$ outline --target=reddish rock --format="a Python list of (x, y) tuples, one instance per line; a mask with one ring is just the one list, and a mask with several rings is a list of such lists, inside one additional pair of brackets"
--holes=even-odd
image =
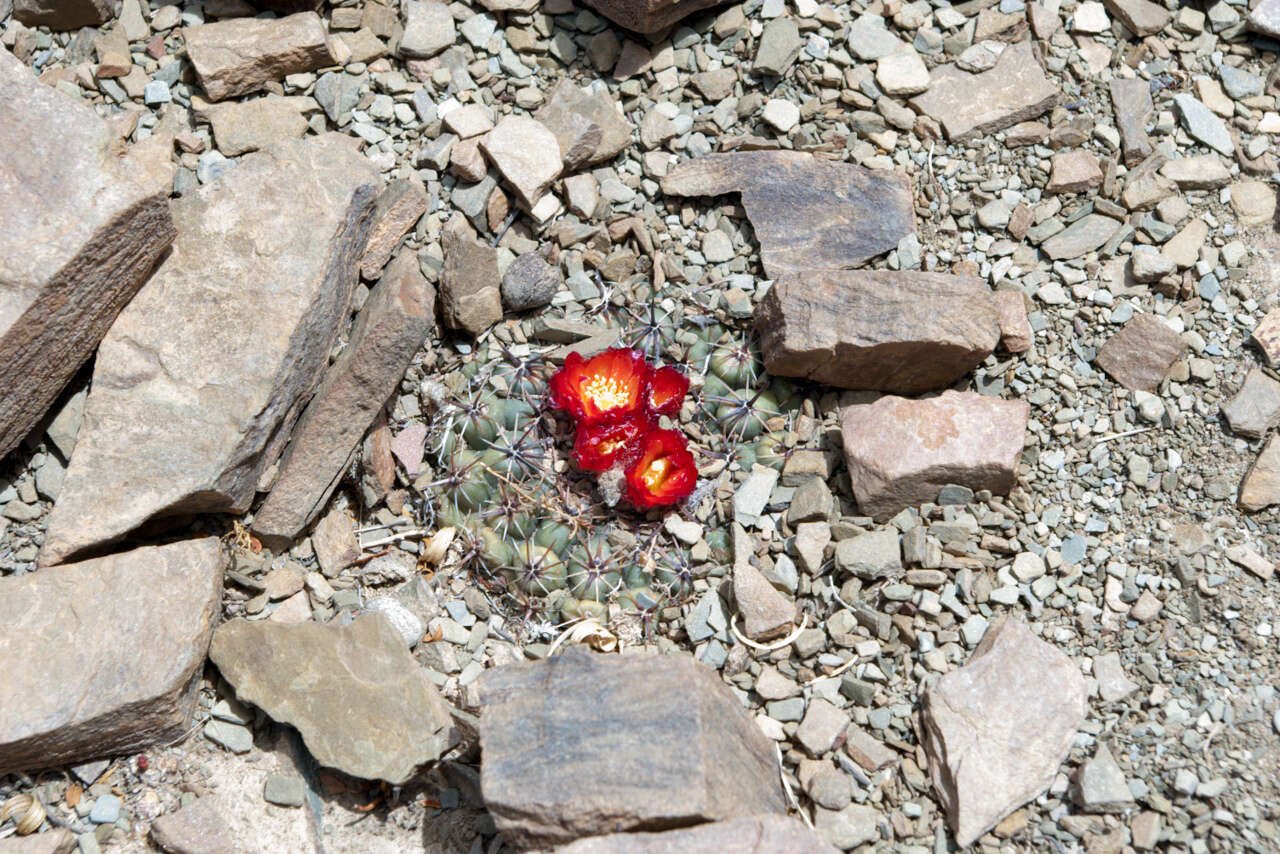
[(1055, 154), (1051, 161), (1051, 173), (1046, 192), (1051, 193), (1079, 193), (1100, 186), (1103, 176), (1095, 156), (1086, 151), (1077, 150)]
[(667, 28), (676, 22), (696, 12), (719, 4), (722, 0), (588, 0), (586, 4), (625, 29), (644, 34), (656, 33)]
[(780, 815), (767, 814), (699, 825), (695, 827), (659, 832), (620, 833), (586, 838), (556, 849), (554, 854), (697, 854), (701, 852), (749, 852), (753, 854), (837, 854), (838, 850), (796, 819)]
[(324, 22), (315, 12), (303, 12), (278, 19), (234, 18), (183, 29), (188, 58), (209, 99), (213, 102), (255, 91), (269, 82), (282, 80), (289, 75), (313, 70), (333, 63)]
[(824, 270), (789, 273), (779, 278), (758, 305), (755, 317), (768, 372), (778, 375), (803, 378), (845, 388), (917, 393), (947, 387), (982, 362), (994, 349), (999, 339), (997, 298), (981, 279), (937, 273), (870, 270), (844, 271)]
[(1154, 315), (1144, 313), (1135, 316), (1103, 345), (1096, 358), (1096, 363), (1117, 382), (1131, 390), (1154, 391), (1166, 377), (1174, 362), (1182, 355), (1186, 347), (1180, 336)]
[(1030, 325), (1027, 308), (1027, 296), (1020, 290), (995, 291), (999, 315), (998, 319), (1001, 346), (1010, 353), (1024, 353), (1031, 349), (1034, 339), (1034, 332)]
[(1280, 502), (1280, 441), (1273, 435), (1246, 474), (1241, 484), (1237, 501), (1240, 507), (1248, 511), (1256, 511)]
[(786, 634), (791, 628), (796, 618), (796, 605), (770, 584), (761, 571), (750, 563), (752, 555), (749, 535), (736, 523), (733, 535), (734, 548), (733, 583), (734, 597), (743, 619), (743, 631), (748, 638), (758, 641), (769, 640)]
[(918, 112), (939, 122), (952, 142), (962, 142), (995, 132), (1036, 117), (1052, 108), (1059, 96), (1059, 88), (1046, 77), (1035, 55), (1032, 41), (1021, 41), (1006, 47), (994, 67), (987, 71), (975, 74), (960, 69), (954, 63), (941, 66), (931, 71), (931, 84), (928, 91), (911, 99), (911, 104)]
[(766, 274), (775, 279), (789, 272), (850, 269), (875, 256), (895, 248), (904, 237), (915, 232), (914, 209), (909, 183), (903, 173), (887, 170), (875, 170), (792, 151), (748, 151), (705, 156), (680, 164), (662, 180), (663, 193), (678, 196), (714, 196), (738, 191), (761, 246), (760, 255)]
[(853, 489), (860, 511), (882, 522), (904, 508), (935, 500), (942, 485), (957, 484), (1004, 495), (1014, 486), (1019, 456), (1024, 445), (1029, 406), (1025, 401), (1007, 401), (974, 393), (950, 391), (920, 401), (887, 395), (870, 404), (858, 404), (845, 408), (840, 425)]

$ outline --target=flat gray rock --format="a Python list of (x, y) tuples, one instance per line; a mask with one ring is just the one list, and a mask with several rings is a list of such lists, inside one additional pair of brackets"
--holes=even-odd
[(1247, 23), (1250, 29), (1280, 40), (1280, 0), (1263, 0), (1250, 11), (1247, 19)]
[(238, 17), (182, 29), (188, 58), (209, 99), (217, 101), (255, 91), (269, 82), (281, 81), (290, 74), (310, 71), (333, 63), (324, 22), (314, 11), (308, 11), (276, 19)]
[(605, 657), (576, 646), (551, 660), (504, 665), (480, 676), (482, 769), (481, 784), (484, 800), (504, 838), (513, 845), (527, 847), (565, 844), (583, 836), (656, 827), (671, 827), (787, 811), (778, 777), (773, 747), (715, 672), (690, 657), (641, 654)]
[(781, 815), (767, 814), (704, 824), (689, 828), (655, 832), (620, 833), (591, 837), (556, 848), (554, 854), (695, 854), (699, 852), (747, 852), (751, 854), (835, 854), (838, 850), (796, 819)]
[(1173, 100), (1183, 127), (1189, 135), (1205, 145), (1228, 157), (1234, 156), (1234, 148), (1230, 132), (1223, 120), (1191, 94), (1182, 93), (1174, 96)]
[(1222, 406), (1222, 412), (1232, 432), (1238, 435), (1254, 439), (1261, 438), (1280, 422), (1280, 384), (1258, 368), (1254, 368), (1249, 373), (1239, 391)]
[(1045, 75), (1036, 57), (1030, 41), (1022, 41), (1005, 48), (993, 69), (976, 74), (962, 70), (953, 63), (932, 70), (929, 90), (911, 99), (911, 104), (917, 111), (938, 121), (952, 142), (962, 142), (1004, 129), (1036, 117), (1052, 108), (1058, 100), (1058, 89)]
[[(6, 654), (5, 677), (0, 680), (0, 773), (74, 763), (109, 755), (131, 753), (183, 734), (190, 724), (195, 698), (189, 687), (201, 670), (221, 601), (223, 559), (220, 541), (211, 537), (131, 551), (0, 580), (0, 647)], [(67, 640), (74, 626), (74, 642)]]
[(1110, 82), (1109, 89), (1117, 126), (1121, 135), (1123, 159), (1127, 165), (1135, 165), (1152, 152), (1153, 145), (1145, 129), (1146, 121), (1153, 108), (1149, 82), (1140, 78), (1116, 78)]
[(707, 155), (678, 165), (662, 181), (662, 192), (676, 196), (714, 196), (738, 192), (761, 245), (761, 261), (768, 276), (775, 279), (789, 272), (849, 269), (896, 247), (903, 238), (915, 232), (914, 209), (909, 183), (902, 173), (888, 170), (870, 170), (857, 165), (827, 160), (802, 152), (769, 150)]
[(49, 409), (72, 376), (91, 355), (122, 307), (132, 298), (175, 236), (168, 203), (169, 188), (153, 182), (135, 156), (123, 155), (115, 135), (91, 108), (40, 82), (23, 64), (0, 46), (0, 459), (18, 445)]
[(941, 273), (858, 270), (796, 272), (780, 276), (757, 306), (755, 318), (766, 366), (771, 374), (803, 378), (839, 387), (911, 394), (948, 387), (990, 356), (1000, 339), (999, 321), (1000, 307), (984, 280)]
[(1016, 619), (1002, 618), (991, 625), (966, 665), (943, 675), (924, 696), (921, 716), (934, 791), (947, 813), (958, 847), (967, 847), (1015, 809), (1047, 790), (1070, 748), (1087, 709), (1085, 681), (1074, 661), (1042, 640)]
[(1074, 796), (1077, 803), (1085, 812), (1102, 813), (1122, 813), (1135, 802), (1125, 776), (1105, 743), (1099, 743), (1095, 755), (1081, 766), (1075, 778)]
[(356, 264), (365, 243), (378, 177), (369, 162), (336, 134), (282, 142), (245, 157), (221, 179), (183, 196), (172, 205), (179, 236), (170, 254), (113, 325), (99, 349), (82, 427), (59, 499), (51, 513), (40, 563), (47, 565), (64, 561), (82, 549), (117, 540), (151, 518), (205, 512), (241, 513), (248, 509), (260, 474), (276, 459), (305, 400), (318, 383), (347, 312), (356, 280)]
[(1078, 258), (1103, 246), (1122, 225), (1119, 221), (1101, 214), (1088, 214), (1070, 225), (1064, 230), (1044, 241), (1039, 248), (1050, 258), (1056, 260)]
[(267, 498), (256, 513), (251, 527), (267, 546), (278, 552), (287, 548), (322, 511), (358, 449), (360, 441), (389, 397), (393, 394), (411, 361), (434, 324), (435, 291), (420, 272), (416, 252), (408, 249), (397, 256), (371, 292), (354, 323), (346, 348), (328, 370), (293, 431), (293, 438), (280, 459), (277, 476)]
[(861, 511), (879, 521), (886, 521), (902, 509), (936, 499), (941, 488), (951, 483), (1004, 495), (1014, 486), (1018, 461), (1024, 445), (1030, 405), (1026, 402), (1002, 400), (974, 393), (949, 390), (936, 397), (916, 400), (887, 395), (872, 403), (847, 406), (840, 417), (845, 453), (853, 491)]
[(294, 726), (319, 764), (359, 777), (399, 784), (411, 778), (419, 767), (438, 758), (455, 738), (449, 708), (412, 656), (402, 637), (382, 614), (361, 615), (348, 626), (303, 623), (292, 625), (238, 619), (221, 625), (214, 634), (209, 659), (234, 688), (238, 699), (261, 708), (273, 720)]

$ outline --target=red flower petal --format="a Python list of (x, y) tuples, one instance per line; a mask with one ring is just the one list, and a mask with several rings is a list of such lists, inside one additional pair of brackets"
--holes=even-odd
[(563, 367), (552, 376), (550, 401), (552, 406), (567, 411), (576, 421), (589, 424), (631, 415), (640, 408), (651, 370), (641, 353), (625, 348), (616, 348), (605, 351), (585, 361), (578, 353), (570, 353)]
[(684, 435), (674, 430), (654, 430), (643, 437), (639, 456), (626, 471), (625, 478), (626, 498), (639, 509), (676, 504), (689, 496), (696, 485), (698, 471)]
[(636, 415), (609, 422), (583, 425), (578, 429), (574, 446), (573, 457), (579, 468), (588, 471), (602, 472), (607, 470), (621, 460), (627, 460), (639, 453), (643, 436), (652, 429), (652, 423), (643, 415)]
[(677, 415), (690, 385), (690, 379), (674, 366), (665, 366), (652, 372), (646, 396), (646, 404), (651, 414), (656, 417), (660, 415), (673, 416)]

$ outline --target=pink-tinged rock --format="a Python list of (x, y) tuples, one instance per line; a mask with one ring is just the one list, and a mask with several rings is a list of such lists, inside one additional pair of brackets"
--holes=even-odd
[(195, 699), (191, 686), (201, 670), (221, 599), (223, 559), (219, 540), (209, 537), (127, 552), (0, 579), (0, 647), (5, 657), (5, 675), (0, 681), (0, 774), (25, 769), (38, 769), (134, 751), (181, 736), (190, 725)]
[(999, 339), (999, 309), (994, 295), (982, 279), (938, 273), (867, 270), (846, 271), (820, 270), (784, 274), (774, 283), (756, 309), (755, 320), (767, 369), (772, 374), (802, 378), (846, 388), (879, 390), (908, 394), (946, 388), (975, 367), (993, 351)]
[(842, 414), (841, 429), (852, 486), (860, 511), (882, 522), (903, 509), (936, 499), (940, 488), (951, 483), (1005, 495), (1015, 483), (1018, 460), (1024, 445), (1030, 406), (1024, 401), (1007, 401), (974, 393), (947, 390), (937, 397), (915, 400), (887, 395), (870, 404), (849, 405)]
[(1034, 118), (1051, 109), (1059, 98), (1059, 88), (1046, 77), (1036, 57), (1032, 41), (1025, 40), (1006, 47), (993, 68), (977, 74), (962, 70), (953, 63), (935, 68), (931, 73), (931, 83), (928, 91), (911, 99), (911, 105), (920, 113), (939, 121), (951, 142), (962, 142), (995, 132)]
[(200, 513), (241, 513), (248, 509), (260, 476), (276, 459), (306, 401), (316, 387), (349, 309), (374, 201), (377, 172), (341, 137), (334, 134), (282, 142), (242, 158), (234, 170), (172, 203), (179, 238), (155, 274), (119, 316), (99, 348), (80, 435), (49, 522), (40, 564), (64, 562), (80, 551), (117, 540), (149, 520)]
[(1166, 377), (1173, 365), (1187, 348), (1180, 336), (1154, 315), (1144, 313), (1136, 315), (1103, 345), (1096, 358), (1096, 363), (1113, 379), (1130, 390), (1154, 391)]
[(1051, 160), (1051, 173), (1046, 189), (1046, 193), (1079, 193), (1100, 186), (1104, 178), (1096, 157), (1088, 151), (1076, 150), (1055, 154)]
[(413, 422), (392, 437), (389, 448), (404, 469), (407, 476), (414, 478), (424, 470), (423, 461), (428, 430), (426, 426), (417, 422)]
[(368, 280), (375, 280), (396, 250), (405, 234), (411, 230), (426, 211), (429, 201), (425, 186), (416, 178), (394, 180), (379, 195), (374, 212), (373, 221), (367, 245), (360, 263), (362, 277)]
[(482, 769), (481, 787), (484, 800), (506, 842), (518, 847), (545, 847), (572, 842), (580, 837), (657, 827), (675, 827), (787, 811), (777, 772), (775, 749), (715, 672), (687, 655), (598, 655), (578, 645), (549, 660), (503, 665), (480, 676)]
[(698, 825), (690, 828), (653, 832), (620, 833), (591, 837), (555, 849), (554, 854), (691, 854), (719, 852), (749, 852), (753, 854), (836, 854), (839, 850), (826, 842), (814, 831), (806, 827), (797, 819), (781, 815), (768, 814)]
[(915, 232), (914, 209), (909, 182), (903, 174), (889, 170), (872, 170), (853, 164), (824, 159), (804, 152), (769, 150), (707, 155), (678, 165), (662, 181), (662, 192), (676, 196), (713, 196), (741, 192), (741, 200), (761, 245), (761, 261), (768, 276), (775, 279), (787, 273), (849, 269), (896, 247), (903, 238)]
[(966, 665), (943, 676), (924, 696), (921, 718), (933, 789), (945, 809), (959, 848), (970, 845), (1015, 809), (1046, 791), (1070, 749), (1087, 709), (1085, 681), (1077, 665), (1065, 654), (1034, 635), (1024, 624), (1014, 618), (1003, 618), (991, 625)]
[(997, 303), (1001, 346), (1008, 352), (1017, 354), (1029, 351), (1034, 341), (1034, 332), (1029, 322), (1026, 296), (1021, 290), (996, 291), (994, 295)]
[(404, 251), (395, 259), (372, 290), (354, 323), (346, 349), (330, 367), (295, 427), (292, 440), (280, 459), (278, 474), (267, 498), (255, 515), (251, 529), (276, 552), (286, 549), (321, 512), (358, 451), (361, 439), (395, 389), (434, 323), (434, 290), (421, 274), (415, 251)]
[(1256, 511), (1280, 502), (1280, 445), (1277, 441), (1277, 437), (1273, 435), (1246, 474), (1242, 480), (1237, 501), (1240, 507), (1249, 511)]
[(352, 520), (342, 508), (334, 507), (325, 514), (315, 526), (311, 537), (313, 548), (323, 574), (328, 577), (335, 577), (360, 556), (360, 548)]
[(743, 631), (748, 638), (757, 641), (765, 641), (782, 636), (790, 630), (796, 618), (796, 605), (770, 584), (761, 571), (751, 564), (750, 536), (736, 523), (733, 538), (734, 546), (733, 585), (734, 597), (743, 619)]
[(0, 46), (0, 458), (16, 447), (43, 417), (72, 376), (91, 355), (122, 307), (132, 298), (175, 237), (168, 201), (170, 187), (154, 182), (146, 165), (122, 146), (92, 108), (38, 81), (29, 69)]
[(67, 828), (58, 828), (51, 831), (27, 836), (22, 836), (0, 839), (0, 854), (70, 854), (77, 849), (77, 839)]
[(188, 58), (210, 101), (217, 101), (258, 90), (268, 82), (281, 81), (288, 75), (310, 71), (333, 63), (324, 22), (316, 12), (308, 11), (277, 19), (247, 18), (237, 17), (183, 29)]

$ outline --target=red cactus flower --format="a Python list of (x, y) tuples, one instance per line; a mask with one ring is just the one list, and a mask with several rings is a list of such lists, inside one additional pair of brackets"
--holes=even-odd
[(689, 378), (676, 368), (671, 366), (665, 366), (652, 372), (646, 394), (646, 404), (651, 414), (656, 417), (660, 415), (675, 416), (679, 411), (690, 384)]
[(552, 406), (569, 412), (579, 423), (591, 424), (631, 415), (640, 408), (651, 370), (644, 358), (639, 352), (624, 348), (616, 348), (605, 351), (585, 361), (579, 353), (570, 352), (562, 368), (553, 375), (550, 381)]
[(696, 485), (697, 475), (696, 465), (683, 434), (674, 430), (653, 430), (642, 438), (639, 456), (625, 472), (626, 498), (639, 509), (676, 504), (689, 496)]
[(583, 425), (578, 429), (575, 440), (573, 455), (575, 461), (580, 468), (587, 471), (601, 472), (607, 470), (620, 461), (626, 461), (638, 454), (641, 446), (641, 438), (652, 429), (652, 422), (644, 415), (633, 415), (614, 421)]

